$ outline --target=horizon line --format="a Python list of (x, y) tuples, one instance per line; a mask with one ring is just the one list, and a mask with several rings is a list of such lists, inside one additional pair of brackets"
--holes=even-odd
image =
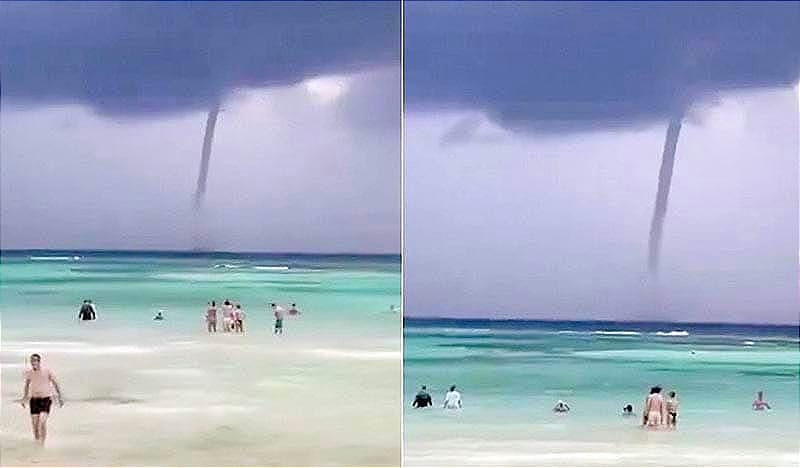
[(64, 252), (85, 253), (89, 252), (102, 253), (171, 253), (194, 254), (259, 254), (282, 255), (296, 255), (360, 256), (403, 256), (400, 252), (396, 253), (386, 252), (320, 252), (264, 251), (235, 250), (175, 249), (99, 249), (81, 248), (77, 249), (39, 248), (20, 248), (8, 249), (0, 248), (0, 256), (4, 253), (43, 252)]
[(431, 321), (440, 320), (463, 321), (517, 322), (534, 322), (557, 323), (584, 323), (588, 322), (609, 323), (648, 324), (665, 324), (688, 325), (733, 325), (766, 326), (800, 327), (800, 320), (796, 323), (744, 322), (725, 322), (715, 321), (703, 322), (681, 321), (664, 321), (636, 319), (630, 320), (598, 319), (564, 319), (564, 320), (548, 318), (500, 318), (478, 317), (456, 317), (434, 316), (425, 317), (404, 315), (403, 320), (414, 320)]

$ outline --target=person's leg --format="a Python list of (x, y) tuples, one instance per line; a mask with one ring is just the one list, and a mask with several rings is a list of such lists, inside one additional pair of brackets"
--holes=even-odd
[(40, 414), (31, 414), (31, 419), (33, 434), (36, 441), (39, 441), (39, 422)]
[(39, 425), (39, 434), (40, 438), (39, 440), (41, 444), (45, 443), (47, 433), (47, 429), (46, 425), (49, 413), (45, 412), (41, 412), (39, 416), (38, 427)]

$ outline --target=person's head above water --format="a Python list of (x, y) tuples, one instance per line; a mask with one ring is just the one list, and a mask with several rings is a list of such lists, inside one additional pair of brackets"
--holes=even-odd
[(628, 404), (623, 408), (625, 412), (631, 413), (633, 410), (633, 406), (630, 404)]
[(87, 300), (83, 300), (84, 305), (85, 304), (88, 304), (89, 301)]
[(426, 390), (427, 389), (426, 385), (422, 385), (421, 388), (422, 390)]
[(454, 385), (453, 384), (450, 388), (450, 391), (454, 391), (456, 390), (456, 386)]
[(213, 308), (215, 305), (216, 305), (214, 300), (212, 300), (210, 304)]
[(40, 354), (35, 353), (30, 355), (30, 362), (32, 367), (34, 370), (38, 370), (40, 366), (41, 358)]
[(237, 303), (236, 307), (237, 309), (241, 309), (241, 305)]
[(650, 394), (655, 394), (660, 393), (662, 389), (661, 388), (660, 386), (655, 386), (651, 388)]
[(275, 303), (271, 303), (270, 306), (274, 308), (276, 307), (276, 304)]
[(759, 391), (758, 390), (757, 395), (758, 400), (762, 400), (763, 398), (763, 391)]
[(296, 307), (296, 304), (294, 303), (291, 304), (292, 307)]
[(676, 396), (676, 392), (675, 391), (671, 391), (669, 394), (670, 397), (674, 398)]

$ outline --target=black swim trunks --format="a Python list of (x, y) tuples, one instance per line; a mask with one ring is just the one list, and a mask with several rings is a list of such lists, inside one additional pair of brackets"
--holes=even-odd
[(35, 415), (43, 412), (49, 414), (52, 401), (50, 397), (45, 397), (43, 398), (31, 398), (29, 403), (30, 409), (30, 414)]

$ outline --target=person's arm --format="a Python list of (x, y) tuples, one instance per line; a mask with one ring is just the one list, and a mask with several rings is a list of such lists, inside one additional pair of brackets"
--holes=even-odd
[(642, 425), (646, 425), (647, 421), (647, 416), (649, 412), (649, 398), (646, 398), (646, 399), (643, 405), (643, 409), (642, 416), (643, 414), (642, 421)]
[(432, 399), (430, 395), (427, 395), (426, 399), (426, 403), (430, 406), (434, 406), (433, 405)]
[(572, 409), (567, 405), (569, 404), (564, 403), (564, 405), (568, 411)]
[(51, 382), (56, 392), (56, 396), (57, 396), (59, 402), (59, 406), (62, 407), (64, 406), (64, 403), (61, 390), (57, 380), (56, 379), (52, 371), (49, 375), (50, 382)]
[(21, 404), (23, 408), (25, 407), (27, 402), (28, 402), (29, 398), (30, 379), (27, 375), (25, 378), (23, 393), (23, 396), (20, 401)]
[(767, 409), (771, 410), (771, 407), (765, 400), (764, 405), (765, 405)]
[(666, 401), (662, 400), (661, 405), (661, 417), (662, 425), (666, 425), (667, 423), (667, 413), (668, 413), (666, 409), (667, 408)]

